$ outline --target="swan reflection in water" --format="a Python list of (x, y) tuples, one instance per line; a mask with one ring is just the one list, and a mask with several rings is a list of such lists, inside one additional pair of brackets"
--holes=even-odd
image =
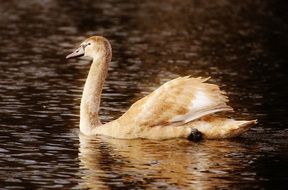
[(231, 187), (235, 182), (235, 186), (241, 180), (245, 180), (254, 179), (255, 175), (253, 172), (249, 173), (249, 167), (254, 158), (250, 155), (257, 149), (251, 145), (248, 149), (241, 143), (233, 141), (204, 141), (200, 143), (195, 143), (182, 139), (169, 140), (163, 141), (139, 140), (123, 140), (108, 138), (101, 136), (92, 139), (86, 136), (79, 134), (80, 144), (79, 155), (82, 180), (79, 186), (82, 188), (103, 189), (120, 188), (147, 188), (152, 189), (161, 188), (196, 188), (219, 187), (224, 188)]

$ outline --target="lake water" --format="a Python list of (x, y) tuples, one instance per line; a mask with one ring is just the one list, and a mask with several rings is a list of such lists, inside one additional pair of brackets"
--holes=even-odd
[[(100, 1), (84, 0), (80, 1), (34, 0), (8, 1), (0, 0), (0, 169), (0, 189), (119, 189), (244, 189), (287, 189), (288, 171), (288, 122), (287, 112), (288, 82), (287, 78), (288, 50), (288, 5), (286, 1), (245, 0), (241, 1), (225, 0), (180, 0), (135, 1), (114, 0)], [(79, 135), (79, 107), (82, 89), (89, 69), (89, 61), (84, 59), (68, 61), (64, 57), (83, 40), (92, 35), (103, 35), (110, 39), (113, 49), (113, 60), (110, 66), (109, 75), (105, 84), (101, 108), (101, 120), (106, 122), (118, 117), (134, 102), (150, 92), (164, 82), (185, 75), (212, 77), (211, 82), (219, 85), (229, 94), (230, 104), (237, 111), (231, 116), (242, 119), (259, 119), (259, 124), (241, 137), (236, 139), (195, 143), (180, 139), (164, 141), (136, 140), (119, 140), (100, 137), (89, 139)]]

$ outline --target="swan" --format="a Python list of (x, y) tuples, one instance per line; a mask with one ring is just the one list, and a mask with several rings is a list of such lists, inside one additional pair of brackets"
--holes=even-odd
[(112, 57), (112, 49), (109, 42), (105, 37), (99, 36), (92, 36), (82, 42), (79, 48), (65, 57), (68, 59), (83, 56), (87, 56), (93, 59), (84, 87), (80, 108), (80, 132), (87, 136), (102, 135), (122, 139), (139, 139), (137, 138), (160, 140), (176, 138), (186, 138), (190, 140), (209, 139), (219, 139), (235, 137), (240, 135), (257, 123), (257, 120), (243, 120), (239, 121), (223, 117), (216, 116), (214, 113), (232, 111), (233, 109), (227, 105), (228, 99), (223, 91), (221, 91), (217, 85), (213, 84), (207, 83), (208, 78), (193, 78), (189, 76), (180, 77), (167, 82), (151, 93), (135, 103), (121, 116), (116, 120), (103, 124), (101, 122), (98, 115), (101, 98), (102, 89), (108, 70), (109, 63)]

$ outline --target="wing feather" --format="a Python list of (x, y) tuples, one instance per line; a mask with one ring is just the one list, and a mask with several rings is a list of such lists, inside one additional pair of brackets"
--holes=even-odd
[(187, 76), (185, 77), (180, 77), (167, 82), (150, 94), (134, 103), (127, 112), (118, 119), (119, 122), (124, 125), (132, 125), (149, 127), (173, 124), (178, 122), (183, 124), (199, 118), (216, 112), (231, 110), (233, 109), (227, 105), (228, 99), (223, 91), (221, 91), (217, 85), (206, 83), (209, 78), (204, 79), (202, 78), (191, 78)]

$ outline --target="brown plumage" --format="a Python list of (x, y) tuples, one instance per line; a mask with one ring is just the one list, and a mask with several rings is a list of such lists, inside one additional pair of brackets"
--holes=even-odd
[(78, 49), (66, 57), (69, 58), (84, 55), (92, 57), (93, 61), (85, 85), (81, 102), (80, 119), (80, 131), (87, 135), (97, 135), (97, 134), (126, 139), (142, 138), (155, 139), (186, 138), (191, 134), (193, 128), (198, 130), (203, 133), (205, 138), (210, 139), (228, 138), (237, 136), (248, 130), (252, 125), (256, 124), (256, 120), (248, 121), (237, 121), (230, 119), (216, 117), (210, 115), (217, 112), (232, 111), (231, 107), (227, 105), (228, 99), (218, 86), (214, 84), (207, 83), (208, 78), (204, 79), (200, 78), (180, 77), (167, 82), (150, 94), (134, 103), (127, 112), (117, 119), (105, 124), (101, 124), (98, 114), (102, 89), (108, 69), (108, 65), (111, 60), (112, 52), (110, 44), (107, 39), (99, 36), (94, 36), (84, 41)]

